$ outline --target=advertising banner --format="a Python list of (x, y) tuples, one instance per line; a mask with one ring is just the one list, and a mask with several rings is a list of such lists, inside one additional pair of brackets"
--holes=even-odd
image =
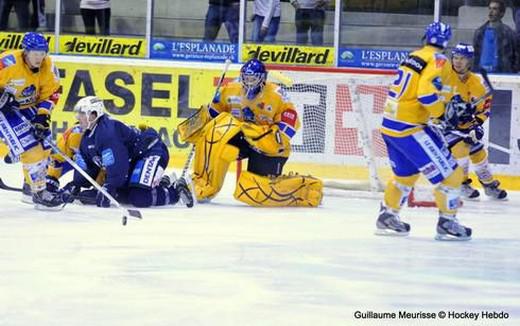
[(108, 37), (92, 36), (70, 35), (60, 35), (60, 53), (63, 54), (88, 55), (97, 56), (110, 56), (136, 58), (144, 58), (146, 51), (146, 42), (144, 39), (136, 38), (124, 38)]
[(343, 67), (369, 68), (384, 69), (397, 69), (401, 61), (408, 57), (409, 51), (397, 50), (375, 49), (353, 48), (340, 48), (338, 59), (338, 66)]
[(266, 63), (277, 64), (297, 65), (316, 66), (331, 67), (334, 63), (334, 57), (335, 53), (334, 48), (324, 47), (312, 47), (293, 45), (294, 46), (286, 45), (247, 44), (244, 44), (241, 57), (243, 62), (254, 57)]
[[(172, 150), (180, 150), (189, 146), (180, 142), (176, 130), (178, 123), (193, 114), (201, 105), (209, 103), (212, 99), (215, 90), (215, 86), (222, 72), (220, 69), (201, 69), (166, 67), (152, 67), (130, 66), (122, 64), (100, 64), (90, 63), (86, 66), (80, 63), (56, 62), (60, 72), (63, 89), (63, 93), (57, 107), (53, 112), (52, 123), (54, 133), (62, 133), (75, 122), (73, 110), (75, 103), (81, 98), (88, 95), (95, 95), (103, 99), (108, 113), (120, 120), (136, 126), (142, 123), (157, 129), (165, 143)], [(229, 77), (237, 76), (235, 72), (229, 71)]]
[(238, 49), (237, 44), (212, 42), (187, 41), (166, 39), (154, 38), (150, 48), (150, 57), (158, 59), (168, 59), (186, 61), (222, 62), (229, 58), (233, 62), (238, 62)]

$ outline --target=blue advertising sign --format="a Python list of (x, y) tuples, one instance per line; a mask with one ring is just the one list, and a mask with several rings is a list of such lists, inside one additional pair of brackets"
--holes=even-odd
[(397, 69), (401, 61), (408, 57), (409, 51), (397, 50), (375, 49), (353, 48), (340, 48), (338, 56), (338, 66), (343, 67), (371, 68), (384, 69)]
[(223, 62), (228, 58), (233, 62), (238, 62), (238, 55), (237, 44), (211, 42), (193, 41), (186, 41), (166, 39), (160, 39), (154, 38), (151, 43), (150, 50), (150, 58), (190, 61)]

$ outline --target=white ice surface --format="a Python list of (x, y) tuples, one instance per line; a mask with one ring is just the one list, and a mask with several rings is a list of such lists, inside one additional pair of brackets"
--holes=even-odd
[[(319, 209), (263, 209), (246, 207), (232, 199), (233, 177), (228, 182), (214, 202), (189, 209), (179, 207), (143, 209), (143, 221), (132, 220), (123, 228), (118, 210), (72, 204), (60, 212), (42, 212), (20, 202), (20, 194), (0, 190), (0, 325), (115, 325), (485, 325), (520, 325), (520, 194), (513, 193), (509, 202), (501, 203), (485, 200), (479, 203), (466, 203), (460, 214), (461, 221), (474, 228), (474, 239), (463, 244), (433, 241), (436, 213), (433, 209), (405, 209), (401, 217), (413, 225), (409, 238), (376, 237), (373, 232), (379, 204), (377, 199), (327, 196)], [(355, 319), (354, 312), (438, 312), (442, 310), (460, 312), (503, 311), (509, 314), (508, 320), (402, 320)], [(1, 164), (0, 175), (5, 182), (15, 186), (21, 185), (20, 166), (8, 167)]]

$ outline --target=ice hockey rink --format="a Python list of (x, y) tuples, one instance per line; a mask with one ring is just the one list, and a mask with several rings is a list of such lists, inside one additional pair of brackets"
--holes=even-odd
[[(117, 210), (70, 204), (61, 212), (42, 212), (20, 202), (20, 194), (1, 190), (0, 241), (0, 325), (141, 325), (520, 325), (520, 222), (519, 217), (520, 193), (511, 193), (509, 202), (466, 202), (460, 213), (460, 220), (474, 229), (474, 239), (468, 242), (440, 242), (433, 240), (437, 213), (431, 208), (404, 209), (402, 217), (413, 225), (409, 238), (378, 237), (373, 234), (379, 199), (341, 191), (329, 192), (318, 209), (291, 208), (275, 209), (246, 207), (232, 199), (233, 179), (229, 177), (224, 189), (213, 202), (190, 209), (180, 207), (143, 209), (143, 221), (129, 220), (127, 227), (121, 225), (121, 213)], [(435, 314), (436, 319), (360, 318), (356, 314), (401, 312)], [(10, 185), (21, 185), (20, 167), (1, 164), (1, 178)], [(482, 319), (482, 311), (508, 314), (508, 319)], [(470, 314), (478, 314), (478, 320), (470, 319)], [(446, 312), (447, 316), (441, 320), (439, 312)], [(449, 312), (460, 314), (450, 319)]]

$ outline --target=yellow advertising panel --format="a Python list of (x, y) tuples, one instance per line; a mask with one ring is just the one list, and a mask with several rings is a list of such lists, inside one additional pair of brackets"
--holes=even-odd
[(333, 66), (334, 62), (335, 52), (334, 48), (324, 47), (309, 47), (296, 45), (292, 46), (286, 45), (247, 44), (244, 44), (241, 55), (242, 61), (246, 61), (249, 59), (254, 57), (266, 63), (277, 64), (299, 65), (316, 66)]
[(146, 42), (144, 39), (134, 38), (125, 38), (107, 37), (72, 35), (61, 35), (59, 40), (60, 44), (60, 48), (59, 53), (64, 54), (86, 55), (105, 56), (130, 57), (137, 58), (144, 58), (146, 50)]
[[(190, 145), (180, 142), (176, 129), (177, 125), (186, 118), (190, 116), (202, 105), (210, 102), (214, 94), (216, 84), (222, 72), (221, 70), (167, 67), (132, 66), (121, 64), (84, 64), (58, 61), (56, 63), (60, 71), (63, 93), (57, 106), (52, 115), (52, 122), (53, 134), (58, 134), (63, 132), (75, 122), (73, 108), (76, 102), (81, 98), (88, 95), (95, 95), (103, 99), (108, 113), (117, 119), (129, 124), (136, 126), (143, 123), (156, 129), (160, 134), (162, 139), (170, 149), (170, 154), (174, 155), (186, 151)], [(229, 77), (236, 77), (238, 73), (229, 71)]]
[[(7, 50), (21, 49), (22, 40), (25, 33), (9, 32), (0, 32), (0, 52)], [(44, 33), (44, 37), (45, 36), (49, 44), (49, 48), (52, 53), (54, 46), (54, 34), (50, 34)]]

